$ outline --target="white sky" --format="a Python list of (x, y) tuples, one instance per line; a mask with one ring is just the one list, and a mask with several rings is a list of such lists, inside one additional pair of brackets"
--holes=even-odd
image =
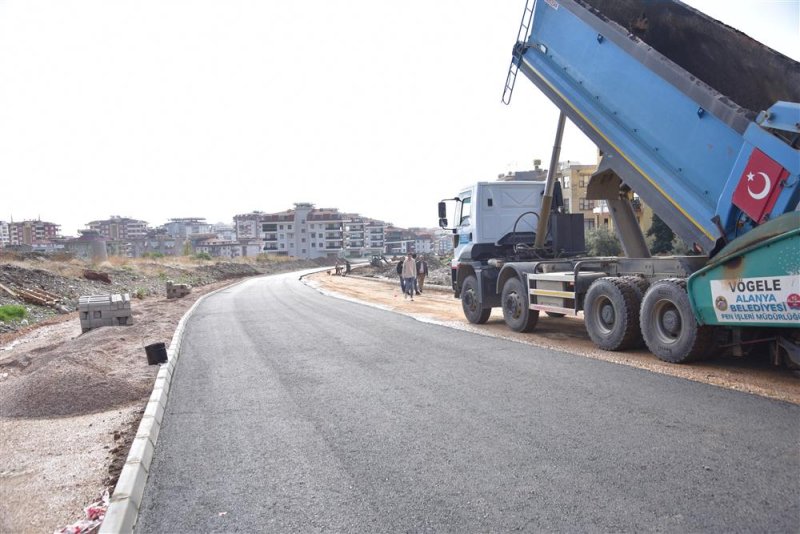
[[(61, 224), (64, 235), (73, 235), (89, 221), (115, 215), (144, 219), (154, 227), (173, 217), (204, 216), (209, 222), (230, 221), (235, 214), (258, 210), (274, 212), (291, 208), (295, 202), (310, 202), (406, 226), (436, 226), (436, 203), (470, 182), (495, 179), (501, 172), (530, 169), (534, 158), (549, 163), (558, 110), (521, 75), (510, 108), (499, 103), (525, 0), (405, 0), (207, 1), (128, 1), (0, 0), (0, 220), (39, 218)], [(800, 0), (696, 0), (688, 3), (800, 61)], [(593, 145), (569, 124), (560, 159), (590, 163), (595, 159)]]

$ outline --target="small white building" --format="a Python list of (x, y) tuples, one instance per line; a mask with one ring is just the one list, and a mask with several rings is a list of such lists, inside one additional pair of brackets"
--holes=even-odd
[(4, 248), (10, 245), (10, 237), (9, 224), (4, 221), (0, 221), (0, 248)]

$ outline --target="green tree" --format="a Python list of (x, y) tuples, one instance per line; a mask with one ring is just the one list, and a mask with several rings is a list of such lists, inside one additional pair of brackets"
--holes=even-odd
[(654, 238), (650, 249), (651, 254), (668, 254), (672, 252), (673, 248), (672, 242), (675, 237), (674, 233), (668, 225), (654, 213), (652, 224), (645, 236)]
[(590, 256), (618, 256), (622, 251), (621, 244), (614, 233), (604, 226), (601, 226), (588, 231), (586, 238), (587, 251)]

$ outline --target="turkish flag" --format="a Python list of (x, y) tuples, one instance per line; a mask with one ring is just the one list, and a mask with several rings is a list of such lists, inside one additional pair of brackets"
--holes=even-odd
[(757, 223), (764, 222), (771, 211), (783, 187), (783, 183), (789, 174), (781, 165), (756, 148), (752, 153), (732, 197), (732, 202)]

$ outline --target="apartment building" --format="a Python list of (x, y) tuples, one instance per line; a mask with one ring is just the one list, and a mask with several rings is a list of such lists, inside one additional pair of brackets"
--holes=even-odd
[(452, 231), (446, 230), (438, 227), (434, 232), (434, 253), (440, 256), (446, 256), (452, 254), (454, 250), (454, 240)]
[(154, 230), (149, 230), (145, 237), (130, 240), (128, 252), (131, 257), (141, 257), (151, 254), (169, 256), (179, 256), (184, 255), (187, 251), (185, 246), (187, 242), (185, 238), (172, 236), (166, 233), (165, 229), (162, 228)]
[(219, 239), (215, 237), (209, 237), (195, 242), (193, 246), (195, 253), (205, 253), (214, 258), (223, 258), (232, 259), (241, 256), (243, 251), (241, 244), (236, 241), (228, 241)]
[(411, 230), (388, 225), (385, 230), (385, 253), (393, 255), (403, 255), (410, 251), (413, 252), (416, 239), (416, 235)]
[(582, 213), (584, 217), (584, 227), (587, 232), (597, 226), (597, 222), (594, 211), (599, 201), (587, 199), (587, 187), (591, 176), (596, 170), (597, 166), (572, 163), (568, 161), (560, 163), (556, 175), (560, 182), (566, 213)]
[(382, 254), (385, 250), (385, 232), (386, 224), (382, 221), (372, 219), (368, 219), (365, 225), (365, 235), (367, 252), (371, 254)]
[(261, 253), (311, 259), (320, 257), (359, 256), (382, 250), (384, 223), (355, 214), (344, 213), (335, 208), (316, 208), (312, 203), (296, 203), (292, 209), (283, 212), (268, 214), (260, 211), (234, 216), (234, 225), (237, 240), (251, 242), (261, 240), (262, 244)]
[(211, 232), (217, 235), (218, 239), (225, 241), (236, 241), (236, 236), (235, 227), (232, 225), (224, 223), (217, 223), (212, 225)]
[(4, 221), (0, 221), (0, 248), (4, 248), (10, 245), (10, 238), (9, 223)]
[(171, 218), (163, 227), (167, 235), (177, 238), (187, 238), (187, 236), (214, 233), (213, 225), (206, 222), (205, 218), (189, 217), (191, 218)]
[(38, 220), (27, 220), (25, 221), (8, 223), (8, 246), (14, 246), (27, 245), (36, 248), (46, 247), (54, 240), (60, 238), (60, 225), (50, 222)]
[(384, 233), (385, 225), (382, 221), (378, 221), (353, 214), (348, 217), (346, 222), (344, 231), (345, 239), (345, 247), (348, 256), (365, 256), (375, 254), (382, 254), (384, 251)]
[[(592, 200), (587, 198), (587, 187), (592, 175), (596, 172), (597, 166), (572, 163), (568, 161), (559, 164), (557, 176), (561, 183), (565, 207), (567, 213), (582, 213), (584, 217), (584, 227), (586, 231), (603, 226), (613, 231), (614, 227), (612, 218), (606, 201), (600, 200)], [(634, 196), (632, 204), (640, 227), (646, 231), (652, 223), (652, 210), (642, 202), (639, 198)]]
[(86, 224), (88, 228), (97, 232), (110, 241), (123, 241), (147, 237), (148, 225), (147, 221), (138, 220), (126, 217), (112, 216), (108, 219), (92, 221)]

